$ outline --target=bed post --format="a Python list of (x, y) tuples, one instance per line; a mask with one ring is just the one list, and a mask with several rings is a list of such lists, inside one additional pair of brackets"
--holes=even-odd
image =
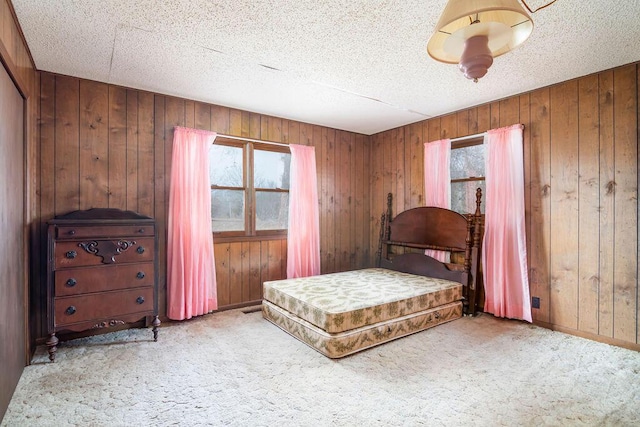
[[(390, 225), (392, 210), (392, 193), (388, 193), (387, 200), (387, 206), (386, 213), (383, 213), (381, 217), (380, 231), (379, 234), (379, 241), (377, 255), (377, 267), (381, 267), (381, 261), (383, 254), (386, 260), (389, 256), (389, 245), (383, 242), (389, 241), (390, 235)], [(384, 255), (383, 252), (383, 243), (384, 245)]]
[(472, 253), (472, 262), (471, 271), (472, 275), (471, 284), (471, 290), (473, 294), (471, 304), (471, 313), (469, 314), (475, 315), (478, 304), (478, 294), (480, 283), (480, 273), (481, 239), (482, 235), (481, 231), (482, 227), (481, 201), (482, 197), (482, 192), (481, 188), (477, 188), (476, 193), (476, 210), (473, 216), (474, 227)]
[(378, 248), (376, 254), (376, 267), (381, 267), (382, 247), (384, 238), (385, 230), (386, 215), (384, 212), (381, 216), (380, 224), (379, 239)]
[(473, 301), (474, 297), (472, 275), (470, 274), (472, 261), (471, 262), (472, 252), (472, 241), (473, 215), (467, 215), (467, 232), (465, 240), (465, 249), (464, 270), (466, 278), (465, 279), (465, 291), (463, 303), (463, 313), (466, 315), (473, 314)]

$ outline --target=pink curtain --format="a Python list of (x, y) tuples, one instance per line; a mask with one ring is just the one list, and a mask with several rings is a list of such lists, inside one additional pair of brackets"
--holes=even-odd
[(484, 141), (486, 152), (486, 180), (485, 233), (482, 252), (482, 260), (486, 300), (484, 310), (497, 316), (532, 321), (529, 292), (525, 228), (523, 150), (522, 125), (516, 125), (488, 131)]
[(216, 279), (211, 222), (211, 191), (209, 173), (209, 150), (216, 136), (213, 132), (176, 127), (174, 133), (168, 216), (167, 264), (167, 316), (174, 320), (185, 320), (217, 309)]
[[(449, 209), (451, 205), (450, 194), (450, 161), (451, 143), (450, 139), (444, 139), (424, 144), (424, 172), (425, 206), (435, 206)], [(444, 251), (426, 250), (425, 254), (443, 262), (449, 262), (449, 253)]]
[(320, 274), (319, 210), (318, 205), (315, 147), (291, 144), (290, 184), (289, 203), (289, 220), (287, 251), (287, 278), (304, 277)]

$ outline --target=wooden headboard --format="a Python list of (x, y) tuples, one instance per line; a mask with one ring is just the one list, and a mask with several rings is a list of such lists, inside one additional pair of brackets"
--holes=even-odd
[[(480, 187), (476, 192), (476, 211), (472, 214), (463, 215), (451, 210), (437, 207), (417, 207), (400, 213), (393, 219), (392, 214), (392, 193), (388, 194), (386, 211), (381, 218), (380, 238), (377, 255), (377, 264), (381, 267), (409, 273), (458, 281), (464, 285), (464, 309), (466, 314), (475, 315), (477, 304), (476, 286), (479, 282), (482, 217), (480, 208), (482, 195)], [(464, 265), (443, 263), (424, 254), (424, 249), (430, 249), (464, 253)], [(403, 253), (392, 254), (391, 249), (394, 246), (414, 249)]]

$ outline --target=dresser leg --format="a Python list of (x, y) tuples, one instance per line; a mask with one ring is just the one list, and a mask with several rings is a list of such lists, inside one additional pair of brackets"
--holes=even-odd
[(159, 319), (160, 318), (156, 315), (152, 323), (153, 329), (152, 328), (154, 339), (154, 341), (157, 341), (158, 333), (158, 327), (160, 326), (161, 322)]
[(55, 362), (55, 357), (57, 349), (57, 344), (59, 343), (59, 339), (55, 336), (55, 332), (51, 334), (49, 338), (46, 342), (46, 344), (48, 347), (49, 358), (51, 362)]

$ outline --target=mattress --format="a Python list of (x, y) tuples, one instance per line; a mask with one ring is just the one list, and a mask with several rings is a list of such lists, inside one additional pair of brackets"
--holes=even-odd
[(262, 310), (264, 318), (270, 321), (279, 327), (329, 358), (340, 358), (385, 342), (427, 329), (446, 322), (460, 318), (462, 314), (462, 303), (458, 301), (401, 317), (335, 334), (329, 333), (285, 310), (267, 301), (263, 301)]
[(264, 282), (264, 300), (283, 309), (319, 329), (329, 333), (339, 333), (407, 316), (437, 307), (460, 301), (462, 297), (462, 284), (448, 280), (425, 277), (379, 268), (366, 269), (301, 278)]

